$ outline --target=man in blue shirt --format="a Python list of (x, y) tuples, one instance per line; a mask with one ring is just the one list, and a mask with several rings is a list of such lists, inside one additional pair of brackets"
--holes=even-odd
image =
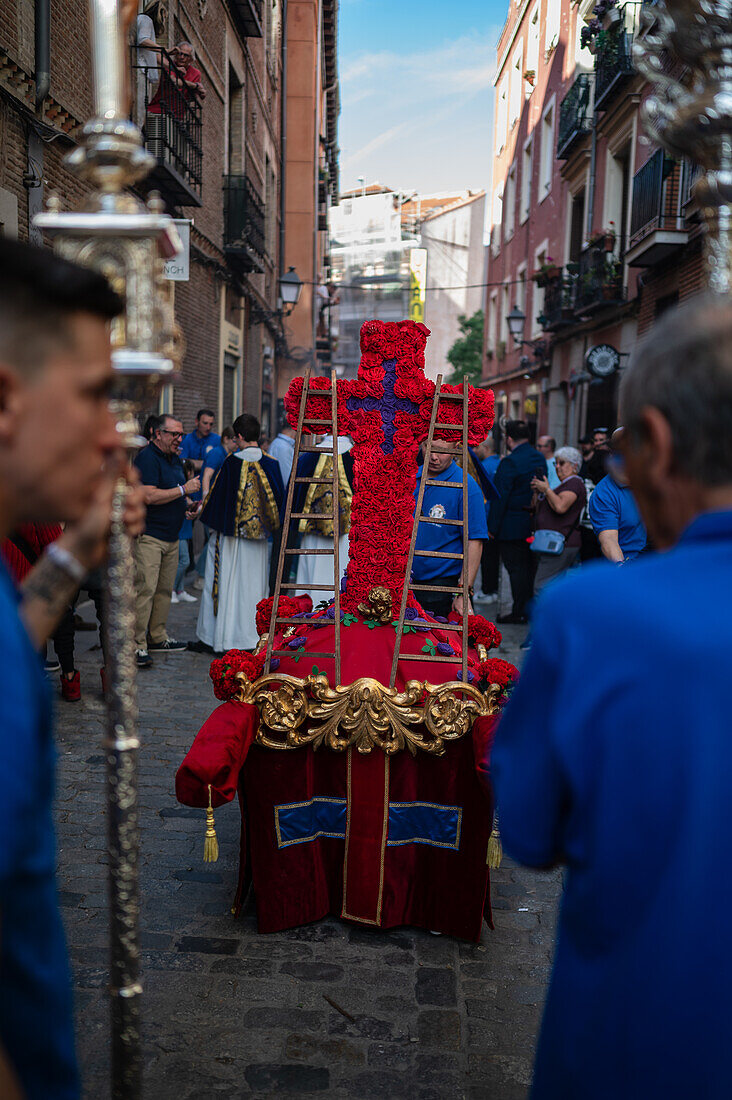
[(723, 296), (698, 299), (664, 315), (626, 374), (621, 398), (625, 427), (622, 447), (628, 478), (654, 544), (661, 550), (617, 571), (592, 565), (544, 590), (533, 621), (534, 640), (520, 682), (500, 724), (491, 761), (504, 847), (516, 859), (539, 868), (565, 862), (567, 870), (556, 957), (537, 1054), (532, 1100), (680, 1100), (689, 1096), (716, 1098), (729, 1095), (732, 1065), (729, 1023), (732, 958), (728, 916), (732, 908), (730, 796), (732, 768), (728, 689), (732, 626), (732, 303)]
[(613, 436), (615, 449), (608, 460), (609, 472), (598, 484), (590, 497), (589, 512), (590, 520), (605, 558), (616, 563), (631, 560), (644, 550), (647, 542), (647, 533), (617, 453), (617, 447), (622, 435), (622, 429), (617, 429)]
[(294, 453), (295, 431), (285, 423), (269, 446), (269, 457), (278, 461), (284, 486), (287, 487), (294, 459)]
[[(463, 570), (467, 568), (467, 577), (472, 597), (472, 586), (481, 560), (482, 542), (487, 536), (484, 498), (479, 486), (469, 474), (468, 479), (468, 560), (459, 569), (454, 559), (423, 557), (415, 553), (413, 564), (414, 584), (425, 584), (427, 588), (415, 590), (415, 595), (426, 611), (447, 617), (454, 608), (457, 614), (462, 614), (462, 595), (448, 592), (429, 591), (429, 585), (451, 587), (462, 585)], [(451, 483), (449, 487), (426, 485), (421, 514), (434, 520), (463, 520), (463, 472), (450, 453), (441, 452), (437, 443), (431, 453), (427, 474), (427, 478)], [(419, 522), (415, 551), (424, 550), (455, 554), (463, 553), (463, 528), (452, 523)], [(417, 473), (416, 502), (421, 477), (425, 476), (425, 466), (420, 466)]]
[(207, 452), (204, 462), (201, 478), (202, 486), (201, 491), (203, 499), (206, 498), (216, 474), (229, 454), (234, 453), (238, 450), (238, 443), (234, 435), (233, 428), (228, 426), (222, 430), (220, 444)]
[[(0, 506), (0, 541), (24, 522), (67, 522), (63, 536), (44, 553), (18, 593), (0, 563), (0, 659), (4, 682), (0, 698), (0, 1097), (24, 1096), (25, 1100), (79, 1100), (80, 1086), (74, 1048), (70, 974), (55, 882), (56, 850), (52, 814), (55, 763), (50, 696), (39, 651), (74, 598), (87, 571), (101, 563), (109, 529), (112, 494), (119, 467), (115, 460), (120, 441), (107, 403), (112, 377), (108, 324), (123, 305), (100, 275), (60, 259), (47, 250), (0, 238), (0, 464), (4, 472)], [(137, 515), (129, 533), (138, 534), (141, 514), (141, 492), (136, 489)]]
[[(212, 431), (215, 419), (213, 411), (207, 408), (199, 409), (196, 418), (196, 426), (194, 430), (184, 436), (181, 443), (179, 452), (181, 460), (190, 459), (197, 474), (202, 474), (203, 467), (208, 454), (221, 444), (221, 437)], [(201, 488), (192, 494), (192, 499), (201, 500)]]

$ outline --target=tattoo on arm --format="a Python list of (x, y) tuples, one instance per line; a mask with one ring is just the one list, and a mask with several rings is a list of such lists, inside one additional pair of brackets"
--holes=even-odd
[(45, 643), (54, 631), (76, 594), (79, 585), (68, 573), (44, 554), (22, 584), (21, 589), (22, 600), (20, 612), (32, 638), (39, 647)]

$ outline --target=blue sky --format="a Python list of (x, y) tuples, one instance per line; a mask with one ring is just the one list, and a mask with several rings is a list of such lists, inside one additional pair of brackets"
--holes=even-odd
[(495, 46), (507, 12), (508, 0), (462, 0), (451, 4), (441, 0), (340, 0), (339, 32), (341, 107), (339, 134), (342, 191), (356, 186), (359, 175), (369, 183), (377, 179), (395, 188), (430, 191), (488, 188), (490, 183), (493, 94), (492, 82), (495, 63)]

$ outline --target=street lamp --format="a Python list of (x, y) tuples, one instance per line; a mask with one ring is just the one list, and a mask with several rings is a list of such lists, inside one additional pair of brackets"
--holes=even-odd
[(526, 342), (523, 338), (525, 327), (526, 316), (516, 304), (506, 318), (509, 331), (515, 343), (519, 346)]
[(285, 316), (289, 315), (297, 304), (299, 300), (303, 284), (294, 267), (290, 266), (287, 272), (280, 277), (279, 284), (280, 297), (284, 307), (283, 312)]

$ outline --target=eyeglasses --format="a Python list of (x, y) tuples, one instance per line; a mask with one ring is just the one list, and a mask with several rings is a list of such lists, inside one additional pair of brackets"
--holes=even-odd
[(175, 438), (183, 438), (183, 431), (173, 431), (165, 429), (158, 429), (163, 434), (168, 434)]

